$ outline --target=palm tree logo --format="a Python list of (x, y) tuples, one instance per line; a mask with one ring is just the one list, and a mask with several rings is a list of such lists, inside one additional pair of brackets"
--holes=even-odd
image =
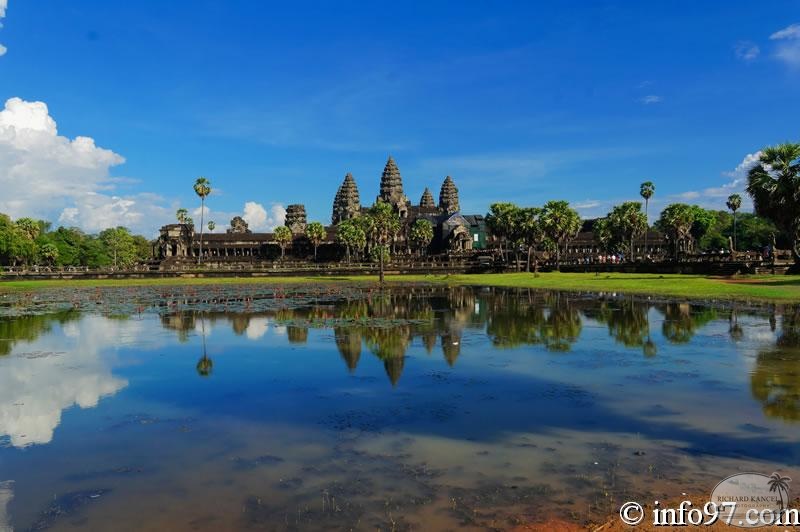
[(769, 478), (768, 484), (770, 488), (769, 491), (777, 493), (782, 510), (787, 508), (789, 497), (789, 483), (792, 480), (788, 477), (782, 476), (775, 471)]

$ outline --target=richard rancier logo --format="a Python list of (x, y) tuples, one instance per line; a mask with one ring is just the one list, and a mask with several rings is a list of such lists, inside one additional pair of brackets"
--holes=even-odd
[(755, 473), (743, 473), (730, 476), (721, 481), (713, 490), (709, 501), (695, 505), (689, 500), (682, 501), (679, 505), (672, 507), (663, 506), (659, 501), (654, 501), (652, 510), (648, 513), (643, 506), (637, 502), (632, 501), (621, 505), (619, 514), (621, 521), (628, 525), (635, 526), (644, 522), (650, 516), (649, 523), (655, 526), (709, 526), (719, 521), (731, 526), (743, 528), (756, 528), (764, 526), (800, 526), (800, 510), (788, 508), (790, 500), (789, 491), (790, 478), (777, 472), (770, 475)]

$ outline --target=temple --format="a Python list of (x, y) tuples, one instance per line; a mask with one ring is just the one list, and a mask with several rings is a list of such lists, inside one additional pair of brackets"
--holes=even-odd
[[(393, 157), (389, 156), (380, 178), (378, 200), (390, 204), (401, 220), (402, 225), (393, 247), (396, 253), (411, 253), (409, 234), (411, 226), (418, 219), (428, 220), (434, 228), (434, 237), (427, 251), (432, 254), (443, 253), (456, 254), (486, 247), (487, 240), (484, 216), (480, 214), (465, 215), (460, 212), (459, 191), (451, 177), (447, 176), (440, 187), (438, 207), (434, 201), (433, 195), (426, 186), (417, 205), (413, 205), (405, 193), (400, 169)], [(269, 262), (281, 257), (281, 250), (272, 233), (253, 233), (243, 218), (237, 216), (231, 220), (229, 229), (223, 233), (204, 232), (202, 236), (191, 224), (170, 224), (162, 227), (156, 245), (156, 255), (164, 268), (193, 263), (201, 253), (204, 265)], [(340, 260), (344, 255), (343, 247), (336, 243), (337, 226), (343, 221), (363, 215), (370, 207), (362, 205), (358, 186), (353, 175), (347, 172), (333, 199), (331, 225), (326, 226), (326, 239), (319, 247), (318, 260)], [(297, 203), (287, 206), (285, 224), (291, 231), (293, 238), (286, 251), (288, 257), (297, 260), (306, 260), (313, 255), (313, 248), (304, 233), (308, 223), (305, 205)]]

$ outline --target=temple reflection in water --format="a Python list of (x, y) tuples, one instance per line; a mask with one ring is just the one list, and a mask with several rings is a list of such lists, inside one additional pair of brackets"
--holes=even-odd
[[(252, 312), (219, 310), (243, 301), (214, 301), (208, 310), (175, 311), (159, 314), (163, 329), (174, 332), (181, 344), (202, 340), (203, 347), (194, 363), (198, 376), (213, 377), (216, 360), (206, 352), (206, 341), (214, 343), (212, 332), (224, 327), (249, 340), (262, 341), (266, 334), (283, 336), (289, 345), (302, 346), (309, 341), (310, 330), (329, 331), (346, 371), (355, 374), (366, 353), (381, 361), (391, 385), (397, 386), (407, 365), (407, 353), (414, 344), (422, 347), (427, 354), (441, 356), (449, 367), (456, 367), (467, 335), (486, 338), (494, 349), (533, 347), (545, 353), (567, 355), (587, 329), (605, 328), (615, 344), (649, 359), (658, 358), (659, 346), (690, 344), (697, 333), (711, 323), (724, 323), (731, 341), (741, 341), (748, 326), (763, 338), (750, 371), (751, 396), (762, 404), (765, 415), (793, 422), (800, 419), (800, 310), (794, 307), (749, 309), (709, 307), (682, 302), (652, 302), (637, 298), (608, 295), (599, 298), (567, 293), (468, 287), (410, 287), (384, 291), (369, 291), (320, 303), (278, 304), (275, 309)], [(31, 397), (24, 406), (5, 412), (0, 422), (14, 445), (49, 442), (62, 410), (73, 404), (88, 408), (126, 386), (126, 381), (114, 377), (98, 356), (100, 348), (118, 342), (126, 329), (126, 315), (111, 319), (69, 311), (59, 313), (0, 319), (0, 359), (13, 353), (17, 344), (33, 344), (59, 326), (72, 341), (68, 355), (82, 361), (84, 372), (62, 373), (59, 359), (28, 354), (5, 361), (17, 370), (0, 372), (0, 397), (5, 405), (21, 404), (20, 397)], [(44, 385), (60, 393), (43, 404), (35, 396)], [(24, 420), (34, 417), (50, 420), (27, 429)], [(164, 308), (179, 308), (189, 300), (166, 301)], [(39, 353), (58, 352), (55, 346), (39, 347)], [(132, 320), (131, 325), (139, 331), (145, 326), (142, 321)], [(35, 375), (38, 382), (23, 379), (20, 375)]]

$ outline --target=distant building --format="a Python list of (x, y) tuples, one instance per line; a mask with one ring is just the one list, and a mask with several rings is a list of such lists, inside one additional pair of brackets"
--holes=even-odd
[[(401, 173), (394, 159), (390, 155), (381, 174), (379, 193), (376, 199), (390, 204), (401, 219), (402, 226), (394, 245), (396, 252), (409, 251), (409, 230), (417, 219), (427, 219), (434, 227), (434, 238), (429, 247), (430, 253), (454, 253), (486, 248), (487, 242), (486, 224), (483, 214), (464, 215), (460, 213), (459, 191), (451, 177), (447, 175), (440, 188), (438, 206), (429, 188), (424, 189), (418, 205), (412, 204), (404, 191)], [(281, 255), (272, 233), (252, 233), (242, 217), (235, 217), (225, 233), (204, 233), (202, 237), (203, 260), (206, 264), (271, 260)], [(326, 239), (320, 247), (320, 257), (324, 259), (340, 258), (342, 249), (335, 242), (337, 226), (342, 221), (364, 215), (370, 207), (362, 205), (356, 179), (348, 172), (333, 198), (331, 225), (327, 227)], [(196, 259), (200, 251), (200, 235), (192, 226), (184, 224), (170, 224), (162, 227), (156, 246), (156, 256), (164, 263), (178, 263)], [(294, 236), (289, 253), (297, 258), (307, 258), (312, 248), (303, 234), (308, 223), (304, 204), (292, 204), (287, 207), (285, 225), (290, 228)]]

